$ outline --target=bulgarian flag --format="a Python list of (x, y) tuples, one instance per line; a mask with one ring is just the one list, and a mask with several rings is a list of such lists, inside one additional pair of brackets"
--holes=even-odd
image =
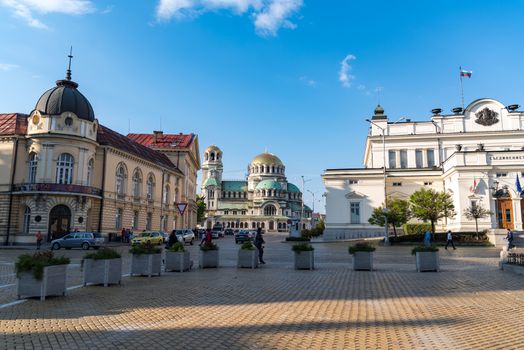
[(472, 72), (473, 71), (463, 70), (465, 69), (460, 69), (460, 76), (462, 77), (466, 77), (471, 78)]
[(476, 177), (474, 177), (473, 185), (471, 187), (470, 185), (470, 190), (472, 193), (476, 193), (478, 183), (476, 179)]

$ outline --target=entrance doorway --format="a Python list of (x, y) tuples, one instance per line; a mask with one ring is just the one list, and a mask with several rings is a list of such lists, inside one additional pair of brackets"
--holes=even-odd
[(274, 231), (274, 221), (270, 221), (269, 224), (269, 231)]
[(53, 207), (49, 215), (48, 241), (62, 237), (70, 232), (71, 216), (71, 211), (67, 206), (63, 205), (58, 205)]
[(497, 216), (498, 224), (499, 228), (514, 230), (514, 218), (512, 200), (510, 199), (497, 199)]

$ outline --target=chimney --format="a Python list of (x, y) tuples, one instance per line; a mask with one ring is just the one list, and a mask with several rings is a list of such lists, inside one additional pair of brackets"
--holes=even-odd
[(159, 138), (159, 137), (163, 135), (163, 132), (161, 131), (153, 131), (154, 141), (156, 143), (158, 142)]

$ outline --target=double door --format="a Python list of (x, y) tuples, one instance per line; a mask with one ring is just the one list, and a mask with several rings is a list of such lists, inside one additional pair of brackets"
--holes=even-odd
[(513, 204), (511, 199), (498, 199), (497, 202), (497, 216), (498, 224), (499, 228), (514, 230), (514, 221)]

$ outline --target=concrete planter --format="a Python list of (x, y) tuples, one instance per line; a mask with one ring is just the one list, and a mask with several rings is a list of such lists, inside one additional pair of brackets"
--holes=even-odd
[(88, 284), (96, 284), (98, 285), (102, 284), (105, 288), (110, 284), (120, 284), (122, 275), (122, 258), (117, 258), (115, 259), (84, 259), (83, 264), (84, 273), (83, 276), (84, 281), (83, 283), (85, 287)]
[(254, 269), (258, 267), (259, 266), (258, 255), (258, 249), (251, 250), (239, 249), (238, 254), (237, 267), (242, 268), (249, 268)]
[(438, 252), (416, 252), (416, 268), (418, 272), (431, 271), (439, 272), (439, 256)]
[(155, 254), (132, 254), (131, 276), (136, 275), (144, 275), (150, 277), (154, 274), (158, 274), (160, 277), (161, 271), (161, 253)]
[(172, 271), (181, 272), (188, 271), (192, 268), (192, 263), (190, 259), (190, 251), (178, 252), (172, 252), (166, 250), (165, 257), (165, 271)]
[(358, 251), (353, 254), (353, 270), (366, 270), (370, 271), (373, 270), (373, 252), (359, 251)]
[(294, 252), (294, 265), (295, 269), (304, 269), (313, 270), (314, 268), (314, 251), (303, 251), (299, 252)]
[(219, 251), (217, 250), (212, 250), (204, 251), (200, 250), (199, 255), (199, 264), (200, 268), (217, 268), (219, 265)]
[(65, 296), (66, 290), (66, 282), (67, 264), (60, 265), (46, 266), (43, 270), (43, 276), (41, 280), (34, 279), (32, 272), (23, 272), (17, 279), (17, 298), (26, 297), (39, 297), (43, 301), (48, 296)]

